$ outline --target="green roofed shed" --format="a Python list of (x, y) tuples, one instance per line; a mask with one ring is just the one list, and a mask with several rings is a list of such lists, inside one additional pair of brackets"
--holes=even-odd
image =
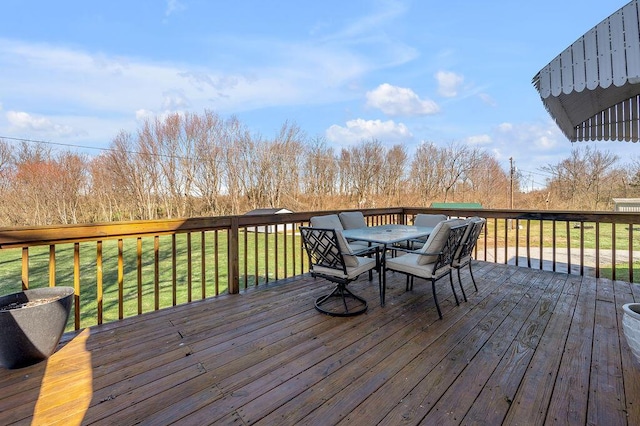
[(482, 207), (481, 203), (469, 202), (468, 203), (462, 202), (449, 202), (451, 203), (443, 202), (433, 202), (430, 207), (435, 208), (439, 208), (462, 209), (481, 209)]

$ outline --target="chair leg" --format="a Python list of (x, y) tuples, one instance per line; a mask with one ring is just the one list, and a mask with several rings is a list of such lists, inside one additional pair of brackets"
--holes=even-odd
[(386, 292), (386, 270), (385, 270), (381, 268), (378, 272), (379, 276), (379, 280), (380, 302), (380, 306), (384, 306), (385, 302)]
[(464, 288), (462, 284), (460, 273), (460, 268), (456, 268), (457, 270), (457, 274), (460, 288), (463, 295), (464, 301), (466, 302), (468, 301), (466, 295)]
[(474, 287), (477, 293), (478, 289), (473, 274), (471, 265), (471, 261), (470, 260), (468, 264), (470, 272), (470, 273)]
[[(317, 310), (328, 315), (344, 317), (357, 315), (365, 312), (368, 308), (366, 300), (354, 294), (343, 284), (337, 284), (330, 294), (316, 298), (314, 305)], [(320, 306), (331, 298), (341, 298), (344, 306), (344, 312), (336, 311), (331, 311)], [(352, 299), (358, 302), (360, 306), (358, 309), (349, 311), (346, 298)]]
[[(449, 275), (451, 288), (457, 305), (459, 306), (459, 300), (457, 296), (457, 294), (454, 287), (453, 280), (452, 275), (453, 277), (451, 270), (449, 270)], [(466, 301), (466, 298), (465, 299)]]
[(432, 279), (432, 289), (434, 300), (439, 317), (441, 319), (443, 318), (440, 307), (438, 301), (437, 297), (435, 284), (435, 280)]

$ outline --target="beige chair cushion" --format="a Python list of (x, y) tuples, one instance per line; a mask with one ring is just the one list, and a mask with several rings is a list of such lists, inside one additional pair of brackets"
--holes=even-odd
[(335, 213), (330, 215), (316, 216), (310, 218), (310, 223), (312, 227), (322, 228), (329, 229), (334, 229), (342, 231), (344, 228), (341, 223), (339, 217)]
[(339, 219), (341, 222), (344, 229), (352, 229), (363, 228), (367, 226), (366, 221), (362, 212), (357, 211), (355, 212), (343, 212), (339, 213)]
[(357, 263), (353, 266), (347, 266), (347, 272), (346, 276), (341, 270), (319, 266), (315, 266), (313, 269), (314, 272), (339, 277), (341, 278), (354, 279), (361, 274), (375, 268), (376, 264), (376, 260), (372, 258), (359, 257), (353, 256)]
[(419, 265), (418, 261), (420, 257), (424, 257), (416, 253), (410, 253), (392, 258), (388, 258), (385, 265), (386, 269), (394, 270), (400, 272), (427, 279), (432, 278), (436, 278), (451, 270), (450, 265), (444, 265), (436, 271), (433, 270), (435, 264), (434, 262), (427, 264)]
[(417, 214), (414, 219), (414, 226), (435, 227), (439, 223), (443, 221), (447, 220), (447, 216), (442, 214)]
[[(448, 238), (451, 227), (460, 224), (465, 220), (459, 219), (450, 219), (438, 223), (422, 248), (419, 249), (416, 253), (420, 255), (417, 261), (418, 265), (424, 265), (436, 262), (439, 252), (441, 252), (445, 245)], [(433, 254), (425, 255), (422, 253), (435, 253)]]
[[(345, 229), (342, 225), (339, 216), (335, 214), (330, 215), (316, 216), (310, 218), (310, 225), (313, 227), (328, 229), (334, 229), (338, 231), (341, 231)], [(359, 251), (368, 248), (369, 244), (365, 242), (359, 241), (353, 241), (348, 243), (348, 245), (352, 251)]]
[(348, 267), (354, 267), (358, 266), (358, 258), (354, 255), (351, 247), (345, 238), (340, 230), (336, 230), (336, 234), (341, 253), (342, 253), (345, 265)]

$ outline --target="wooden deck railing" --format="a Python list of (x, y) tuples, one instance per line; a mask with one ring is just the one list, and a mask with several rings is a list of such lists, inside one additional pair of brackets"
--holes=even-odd
[[(228, 292), (234, 294), (248, 288), (308, 272), (308, 264), (297, 230), (314, 215), (336, 213), (324, 211), (273, 215), (232, 216), (64, 226), (0, 229), (0, 295), (32, 287), (70, 285), (75, 288), (74, 316), (69, 327), (77, 329)], [(640, 239), (635, 237), (640, 213), (595, 213), (556, 211), (469, 210), (408, 208), (364, 209), (369, 225), (392, 223), (411, 223), (415, 214), (434, 212), (463, 217), (477, 215), (487, 218), (487, 226), (476, 246), (476, 259), (542, 269), (559, 270), (581, 275), (590, 274), (633, 282), (640, 257)]]

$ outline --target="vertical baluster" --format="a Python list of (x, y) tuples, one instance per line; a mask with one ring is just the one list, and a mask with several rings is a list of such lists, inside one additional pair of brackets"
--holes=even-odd
[(56, 247), (54, 244), (50, 244), (49, 247), (49, 287), (56, 287)]
[(616, 280), (616, 224), (612, 222), (612, 248), (611, 246), (612, 254), (612, 280)]
[(172, 236), (172, 305), (175, 306), (177, 305), (177, 252), (176, 235), (175, 232)]
[(596, 246), (595, 248), (596, 254), (595, 266), (596, 270), (596, 278), (600, 278), (600, 222), (596, 222)]
[(23, 291), (29, 289), (29, 247), (23, 247), (22, 250), (21, 274), (22, 288)]
[[(220, 271), (219, 264), (219, 231), (215, 229), (214, 234), (214, 266), (215, 276), (214, 280), (215, 282), (214, 286), (215, 288), (214, 292), (216, 296), (219, 295), (219, 269)], [(245, 242), (246, 240), (246, 227), (245, 229)], [(245, 260), (245, 271), (246, 269), (246, 258)], [(245, 259), (246, 257), (246, 248), (245, 250)], [(245, 283), (246, 281), (246, 272), (245, 274)]]
[(143, 295), (142, 286), (142, 238), (138, 236), (137, 241), (137, 310), (138, 314), (142, 314), (142, 293)]
[(201, 230), (201, 298), (204, 299), (206, 298), (206, 243), (205, 232)]
[(571, 257), (571, 251), (570, 230), (570, 222), (566, 220), (566, 232), (567, 258), (567, 268), (568, 268), (567, 272), (571, 275), (571, 264), (572, 266)]
[(119, 238), (117, 243), (118, 249), (118, 256), (117, 260), (118, 264), (117, 269), (118, 267), (118, 284), (118, 318), (123, 320), (124, 314), (124, 306), (123, 308), (124, 292), (123, 284), (124, 280), (124, 270), (123, 247), (123, 239)]
[(97, 307), (97, 324), (103, 324), (103, 245), (102, 241), (97, 241), (96, 266)]
[(74, 288), (75, 292), (74, 301), (75, 302), (74, 307), (75, 314), (74, 321), (75, 330), (80, 330), (80, 317), (81, 313), (80, 304), (80, 244), (76, 242), (74, 245)]
[(544, 228), (543, 220), (541, 219), (540, 218), (539, 225), (539, 269), (543, 271), (543, 252), (544, 232), (543, 228)]
[(516, 239), (515, 248), (515, 265), (519, 267), (519, 241), (520, 237), (519, 232), (519, 219), (515, 219), (515, 241)]
[(159, 255), (160, 243), (159, 237), (157, 234), (154, 238), (154, 306), (155, 310), (160, 310), (160, 287), (159, 283), (160, 279), (160, 259)]
[(56, 266), (55, 249), (55, 245), (51, 244), (49, 247), (49, 286), (53, 288), (56, 284)]
[(186, 236), (187, 238), (187, 283), (188, 287), (187, 291), (188, 297), (188, 302), (192, 302), (192, 243), (191, 232), (188, 232)]

